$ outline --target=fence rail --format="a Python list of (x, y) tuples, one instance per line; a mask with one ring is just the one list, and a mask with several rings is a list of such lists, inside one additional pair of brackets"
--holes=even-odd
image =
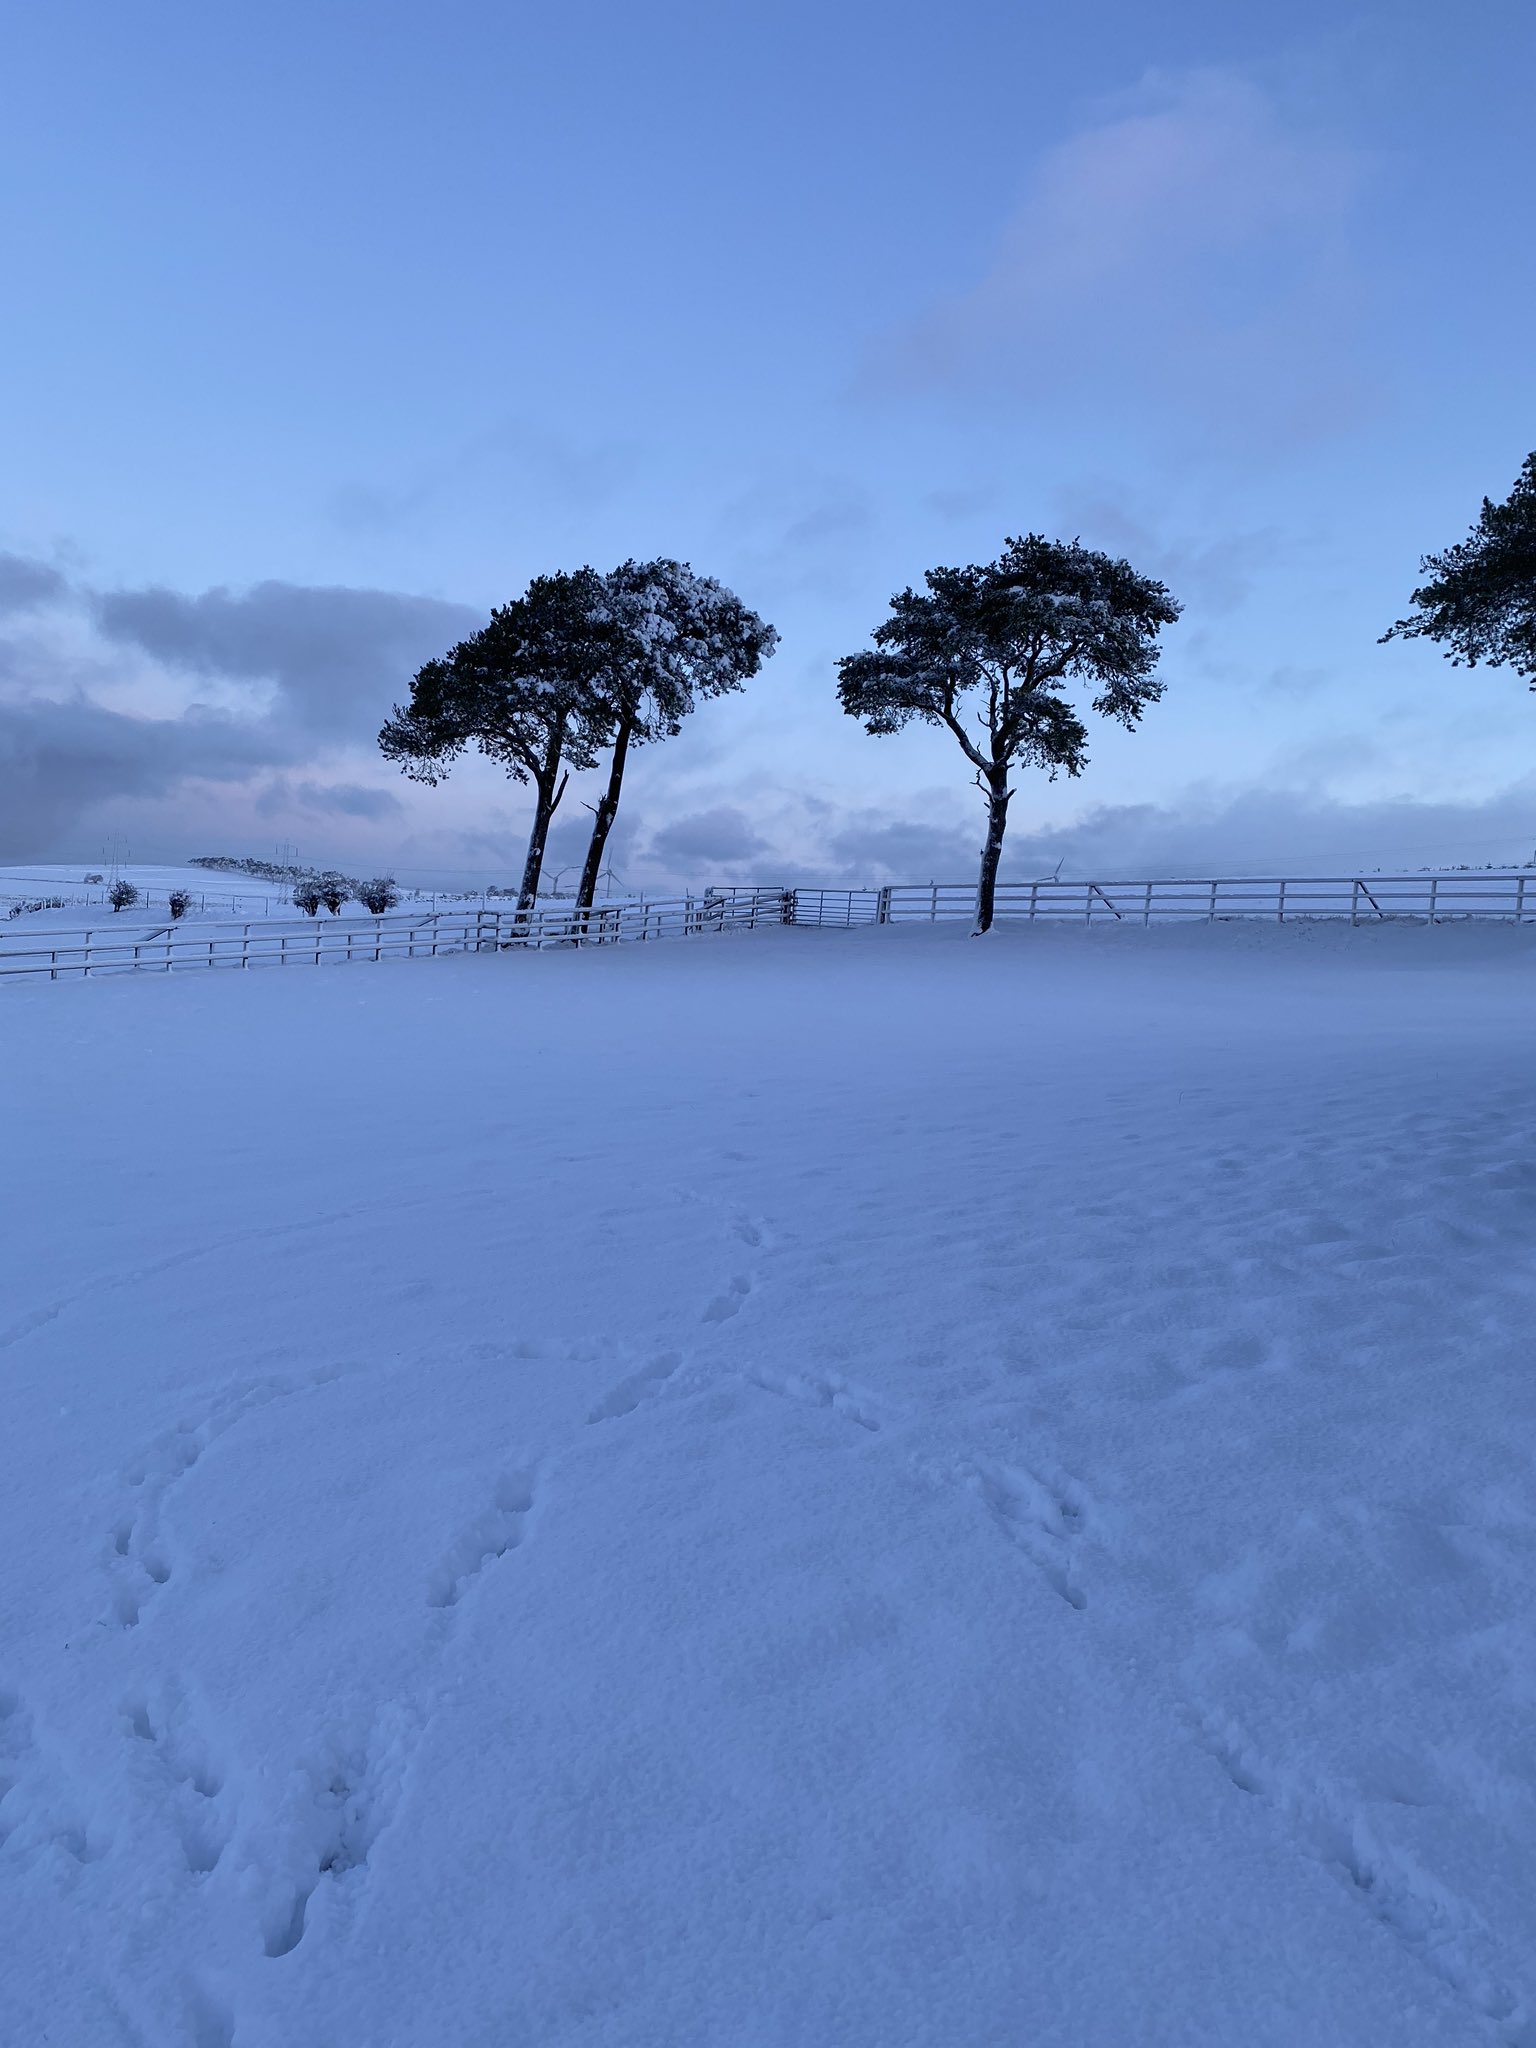
[(700, 896), (604, 902), (582, 912), (569, 904), (541, 903), (528, 912), (482, 909), (353, 920), (337, 919), (265, 920), (219, 926), (172, 923), (160, 926), (41, 932), (23, 946), (0, 945), (0, 974), (54, 980), (128, 972), (329, 964), (575, 944), (590, 945), (698, 935), (788, 922), (783, 890), (714, 890)]
[[(1470, 919), (1536, 921), (1536, 870), (1495, 870), (1388, 876), (1222, 878), (1113, 881), (1047, 879), (998, 883), (994, 915), (997, 922), (1151, 923), (1181, 921), (1344, 919), (1356, 925), (1402, 919), (1430, 922)], [(972, 919), (977, 887), (972, 883), (891, 884), (879, 889), (798, 889), (793, 892), (792, 923), (836, 926)]]
[[(598, 945), (746, 930), (769, 924), (831, 927), (971, 920), (975, 907), (975, 883), (933, 883), (862, 888), (712, 889), (698, 895), (605, 902), (582, 911), (567, 903), (543, 901), (527, 912), (479, 907), (355, 920), (327, 918), (103, 928), (36, 933), (23, 944), (0, 944), (0, 976), (61, 979), (128, 972), (323, 964), (568, 945)], [(1346, 919), (1354, 926), (1400, 920), (1432, 923), (1471, 920), (1536, 922), (1536, 871), (1512, 870), (1401, 876), (1182, 879), (1122, 882), (1043, 880), (999, 884), (995, 910), (997, 922), (1140, 924), (1188, 921)]]

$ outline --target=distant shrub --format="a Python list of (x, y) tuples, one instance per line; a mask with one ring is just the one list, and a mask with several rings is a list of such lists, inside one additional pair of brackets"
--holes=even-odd
[(6, 913), (8, 918), (13, 919), (23, 914), (67, 907), (67, 899), (61, 896), (51, 896), (35, 899), (20, 899), (11, 904)]
[(190, 892), (184, 889), (177, 889), (170, 892), (167, 899), (169, 913), (173, 920), (178, 920), (183, 917), (191, 906), (192, 899)]
[(320, 876), (317, 883), (321, 901), (333, 916), (338, 914), (352, 891), (345, 878), (332, 873)]
[(97, 884), (101, 884), (104, 880), (104, 876), (99, 873), (88, 873), (84, 876), (83, 880), (86, 885)]
[(108, 899), (114, 912), (118, 912), (137, 903), (141, 897), (137, 887), (122, 877), (112, 883), (108, 893)]
[(377, 877), (358, 884), (355, 892), (359, 900), (369, 912), (375, 915), (381, 915), (399, 903), (400, 895), (391, 877)]
[(307, 915), (313, 917), (317, 915), (322, 899), (320, 887), (312, 880), (303, 880), (294, 886), (292, 899), (295, 905)]

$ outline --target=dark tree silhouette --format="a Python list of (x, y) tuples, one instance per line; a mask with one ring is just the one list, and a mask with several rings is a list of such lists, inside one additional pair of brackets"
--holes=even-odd
[(641, 563), (630, 559), (604, 577), (602, 633), (608, 651), (594, 691), (590, 716), (611, 749), (607, 781), (594, 808), (594, 824), (576, 898), (577, 910), (589, 909), (594, 899), (607, 841), (616, 815), (629, 751), (635, 746), (675, 735), (698, 700), (741, 688), (777, 645), (777, 632), (714, 579), (695, 574), (687, 564), (662, 557)]
[(1390, 627), (1381, 640), (1427, 638), (1443, 643), (1453, 665), (1510, 665), (1536, 690), (1536, 454), (1527, 455), (1509, 499), (1498, 504), (1484, 497), (1479, 518), (1467, 539), (1442, 552), (1422, 557), (1419, 570), (1429, 579), (1410, 595), (1415, 611)]
[(1007, 540), (1001, 557), (987, 565), (929, 570), (922, 595), (908, 588), (891, 601), (891, 616), (873, 631), (874, 648), (839, 661), (841, 707), (875, 735), (894, 734), (915, 718), (951, 731), (971, 764), (988, 810), (988, 829), (980, 866), (975, 931), (988, 931), (993, 919), (996, 881), (1011, 797), (1010, 772), (1021, 762), (1076, 777), (1087, 761), (1088, 732), (1067, 691), (1077, 682), (1095, 689), (1092, 710), (1132, 729), (1165, 688), (1156, 674), (1158, 631), (1179, 618), (1181, 607), (1162, 584), (1133, 571), (1128, 563), (1081, 546), (1033, 536)]
[(378, 737), (381, 750), (413, 779), (436, 785), (468, 745), (500, 764), (513, 779), (534, 785), (535, 808), (519, 895), (519, 911), (527, 911), (536, 900), (550, 823), (564, 793), (570, 770), (594, 767), (603, 729), (593, 721), (595, 686), (608, 657), (611, 637), (604, 620), (603, 579), (589, 568), (533, 579), (523, 596), (495, 610), (487, 626), (417, 672), (407, 707), (397, 706)]

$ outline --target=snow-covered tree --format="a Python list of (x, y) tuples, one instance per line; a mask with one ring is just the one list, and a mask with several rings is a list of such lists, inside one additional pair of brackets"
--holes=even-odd
[(991, 564), (926, 571), (924, 593), (906, 589), (891, 600), (891, 614), (873, 632), (874, 647), (839, 661), (841, 707), (875, 735), (895, 734), (915, 718), (951, 731), (971, 765), (989, 814), (979, 874), (975, 930), (989, 930), (1015, 768), (1020, 762), (1076, 777), (1087, 762), (1088, 731), (1070, 693), (1079, 683), (1091, 690), (1090, 709), (1131, 729), (1165, 688), (1156, 674), (1158, 630), (1179, 618), (1181, 608), (1163, 584), (1100, 552), (1034, 535), (1006, 541), (1003, 553)]
[(358, 899), (371, 914), (381, 916), (400, 902), (399, 891), (391, 877), (377, 877), (357, 883), (356, 894)]
[(322, 902), (322, 893), (316, 880), (312, 878), (303, 878), (295, 884), (292, 893), (292, 900), (295, 906), (308, 916), (316, 917)]
[(647, 562), (627, 561), (604, 577), (600, 630), (608, 652), (596, 679), (588, 717), (610, 751), (608, 777), (594, 809), (594, 824), (576, 898), (577, 909), (588, 909), (594, 900), (606, 845), (616, 815), (628, 756), (632, 747), (676, 735), (699, 700), (741, 688), (777, 646), (778, 633), (716, 580), (697, 574), (685, 563), (661, 557)]
[(111, 883), (108, 893), (108, 899), (115, 914), (138, 903), (140, 894), (137, 886), (123, 878), (117, 878)]
[(378, 736), (381, 750), (411, 778), (435, 786), (466, 747), (473, 746), (535, 792), (535, 807), (519, 897), (519, 910), (529, 909), (536, 899), (550, 824), (565, 791), (570, 769), (595, 766), (598, 738), (592, 719), (594, 685), (607, 656), (602, 578), (588, 567), (534, 579), (521, 597), (495, 610), (487, 626), (417, 672), (407, 706), (397, 706)]
[(1467, 539), (1446, 550), (1421, 558), (1420, 571), (1430, 579), (1410, 595), (1415, 611), (1389, 628), (1382, 640), (1423, 637), (1442, 642), (1453, 665), (1510, 665), (1536, 690), (1536, 454), (1534, 450), (1525, 460), (1509, 498), (1498, 504), (1485, 497), (1479, 518)]

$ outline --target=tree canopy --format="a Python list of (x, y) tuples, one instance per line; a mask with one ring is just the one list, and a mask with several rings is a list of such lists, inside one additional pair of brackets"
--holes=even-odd
[(600, 630), (607, 655), (592, 685), (588, 709), (589, 724), (612, 750), (607, 783), (594, 809), (594, 825), (577, 897), (578, 908), (592, 904), (606, 843), (616, 814), (629, 748), (675, 735), (698, 701), (741, 688), (777, 646), (778, 633), (715, 579), (696, 574), (687, 563), (659, 557), (649, 561), (628, 560), (602, 578)]
[(1076, 777), (1087, 761), (1088, 729), (1072, 695), (1077, 684), (1090, 688), (1089, 709), (1131, 728), (1165, 688), (1156, 672), (1159, 630), (1179, 618), (1181, 608), (1162, 583), (1137, 573), (1128, 563), (1082, 546), (1032, 535), (1010, 539), (992, 564), (929, 570), (922, 593), (906, 589), (891, 600), (890, 615), (871, 635), (875, 645), (838, 663), (841, 707), (875, 735), (894, 734), (915, 719), (949, 730), (972, 765), (988, 809), (988, 829), (978, 886), (977, 931), (989, 928), (1014, 766), (1020, 762)]
[(1467, 539), (1441, 552), (1422, 557), (1419, 569), (1429, 579), (1411, 593), (1412, 612), (1389, 628), (1382, 640), (1424, 638), (1442, 642), (1453, 665), (1510, 665), (1536, 690), (1536, 453), (1527, 455), (1509, 498), (1498, 504), (1485, 496), (1478, 520)]
[(611, 631), (603, 601), (603, 578), (587, 568), (533, 579), (523, 596), (493, 611), (489, 625), (417, 671), (406, 707), (397, 706), (378, 736), (381, 751), (413, 779), (433, 785), (445, 778), (454, 760), (470, 745), (502, 766), (512, 778), (535, 785), (535, 810), (520, 894), (520, 907), (529, 907), (536, 897), (550, 822), (564, 792), (570, 770), (594, 767), (605, 738), (594, 700), (596, 680), (612, 657)]
[(699, 699), (739, 688), (776, 646), (778, 634), (721, 584), (670, 558), (626, 562), (604, 575), (589, 567), (534, 579), (521, 597), (495, 610), (488, 625), (418, 671), (406, 706), (397, 706), (378, 737), (381, 750), (415, 780), (435, 785), (471, 745), (518, 779), (535, 785), (535, 810), (520, 897), (523, 908), (536, 898), (549, 828), (572, 771), (590, 769), (609, 750), (609, 775), (599, 801), (577, 901), (580, 908), (592, 902), (631, 747), (675, 735)]

